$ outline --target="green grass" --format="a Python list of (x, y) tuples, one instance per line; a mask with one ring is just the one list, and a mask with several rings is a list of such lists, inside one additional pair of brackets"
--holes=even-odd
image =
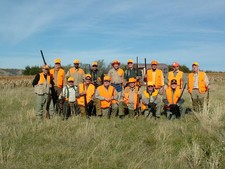
[[(59, 117), (41, 122), (35, 121), (35, 105), (33, 89), (29, 88), (18, 88), (14, 89), (0, 89), (0, 168), (85, 168), (101, 169), (114, 168), (127, 168), (131, 169), (136, 168), (154, 168), (158, 169), (171, 168), (208, 168), (212, 169), (221, 168), (225, 168), (225, 131), (224, 100), (225, 96), (220, 91), (214, 90), (211, 91), (210, 109), (196, 114), (188, 114), (184, 119), (180, 120), (168, 121), (164, 116), (159, 120), (150, 119), (150, 120), (141, 117), (136, 120), (127, 118), (122, 120), (116, 118), (106, 119), (93, 118), (89, 121), (84, 118), (71, 118), (67, 121), (62, 121)], [(186, 105), (190, 106), (190, 98), (185, 91)], [(216, 99), (218, 95), (220, 99)]]

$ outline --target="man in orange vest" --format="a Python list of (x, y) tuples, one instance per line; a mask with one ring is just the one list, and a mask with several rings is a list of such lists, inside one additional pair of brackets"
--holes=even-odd
[(194, 62), (192, 65), (192, 74), (191, 72), (188, 76), (188, 92), (190, 93), (192, 100), (192, 104), (194, 112), (195, 111), (199, 111), (203, 110), (204, 101), (206, 98), (206, 94), (208, 90), (209, 85), (209, 81), (207, 76), (205, 72), (199, 70), (199, 64), (198, 62)]
[(76, 102), (78, 95), (79, 97), (79, 92), (77, 88), (74, 84), (74, 79), (73, 77), (69, 77), (67, 82), (67, 86), (66, 84), (63, 89), (61, 94), (59, 95), (64, 99), (63, 110), (63, 119), (69, 119), (67, 118), (71, 115), (76, 116), (74, 115), (78, 115), (78, 111)]
[(85, 82), (79, 84), (78, 89), (79, 93), (79, 97), (77, 99), (77, 103), (79, 107), (81, 116), (85, 116), (90, 117), (93, 109), (93, 99), (95, 92), (95, 86), (93, 85), (91, 80), (92, 76), (90, 74), (86, 74), (85, 77)]
[(49, 117), (49, 106), (48, 108), (49, 101), (48, 103), (50, 93), (50, 89), (53, 85), (52, 79), (51, 78), (49, 74), (49, 69), (48, 65), (44, 65), (42, 68), (42, 73), (37, 74), (34, 79), (32, 83), (33, 87), (34, 87), (34, 91), (36, 95), (36, 115), (37, 119), (43, 119), (43, 112), (46, 111), (46, 114), (48, 118), (52, 117), (52, 115), (51, 113)]
[(143, 91), (142, 96), (142, 111), (145, 116), (150, 118), (154, 116), (157, 118), (160, 118), (161, 114), (161, 110), (163, 105), (162, 104), (161, 99), (160, 99), (158, 90), (155, 89), (154, 84), (152, 81), (148, 81), (146, 85), (146, 89)]
[(116, 115), (117, 113), (118, 108), (117, 101), (118, 97), (116, 91), (114, 87), (110, 85), (110, 80), (112, 79), (108, 76), (104, 76), (103, 85), (99, 86), (96, 91), (95, 96), (95, 98), (100, 100), (100, 107), (101, 107), (100, 111), (98, 111), (97, 110), (96, 115), (100, 117), (103, 116), (107, 116), (109, 119), (112, 115)]
[(70, 68), (66, 75), (66, 78), (73, 77), (74, 79), (74, 85), (78, 86), (81, 82), (82, 84), (85, 77), (85, 74), (83, 70), (83, 68), (82, 70), (79, 66), (80, 63), (79, 60), (74, 60), (74, 67)]
[(139, 88), (140, 87), (136, 86), (136, 78), (129, 78), (128, 82), (128, 86), (123, 90), (121, 100), (119, 104), (119, 116), (120, 118), (124, 118), (125, 114), (125, 108), (126, 110), (127, 108), (129, 117), (134, 117), (138, 115), (138, 110), (137, 110), (139, 106)]
[(114, 88), (115, 87), (118, 97), (119, 101), (120, 100), (123, 87), (124, 83), (123, 85), (124, 81), (124, 72), (120, 67), (120, 62), (118, 60), (114, 60), (111, 65), (112, 65), (112, 69), (109, 70), (108, 75), (111, 79), (111, 84)]
[(157, 68), (158, 64), (159, 63), (155, 60), (154, 59), (151, 63), (151, 69), (149, 70), (147, 70), (147, 75), (146, 73), (145, 77), (148, 83), (148, 81), (154, 82), (153, 83), (155, 87), (155, 89), (159, 91), (159, 94), (163, 94), (164, 90), (164, 76), (162, 70), (161, 70)]
[(176, 118), (183, 117), (184, 117), (186, 109), (186, 108), (183, 103), (184, 103), (184, 99), (181, 98), (182, 92), (182, 91), (178, 85), (177, 81), (176, 79), (172, 79), (170, 85), (166, 90), (163, 101), (165, 105), (167, 116), (168, 119), (172, 120)]
[[(64, 82), (65, 74), (64, 70), (61, 67), (61, 59), (58, 58), (54, 60), (54, 64), (55, 64), (54, 68), (50, 69), (50, 75), (53, 80), (54, 84), (54, 89), (55, 93), (52, 93), (51, 101), (50, 106), (50, 111), (55, 112), (55, 111), (59, 113), (60, 114), (62, 113), (63, 105), (63, 101), (62, 99), (58, 99), (59, 96), (62, 91)], [(56, 102), (54, 105), (53, 100), (54, 99), (56, 100)], [(53, 98), (54, 96), (55, 98)], [(56, 95), (53, 95), (54, 94)]]
[(183, 89), (185, 83), (186, 85), (187, 81), (185, 74), (181, 71), (179, 69), (179, 63), (175, 62), (172, 64), (172, 68), (173, 70), (169, 72), (166, 80), (167, 81), (167, 85), (170, 86), (171, 82), (172, 79), (176, 79), (177, 83), (177, 86), (181, 88), (179, 89)]

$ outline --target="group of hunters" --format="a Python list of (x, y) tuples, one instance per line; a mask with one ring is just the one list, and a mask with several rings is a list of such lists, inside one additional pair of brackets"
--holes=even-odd
[[(158, 68), (158, 63), (155, 59), (151, 63), (151, 68), (142, 73), (137, 67), (134, 67), (134, 61), (130, 59), (127, 62), (126, 70), (120, 69), (120, 63), (118, 60), (114, 60), (111, 64), (112, 68), (104, 75), (99, 73), (97, 62), (93, 62), (91, 66), (90, 71), (86, 74), (80, 66), (79, 60), (74, 60), (74, 66), (65, 73), (61, 66), (61, 59), (54, 59), (54, 68), (50, 69), (48, 65), (44, 65), (42, 68), (42, 72), (36, 75), (33, 81), (33, 84), (36, 96), (36, 115), (38, 119), (42, 119), (47, 111), (47, 118), (52, 118), (55, 114), (59, 114), (63, 116), (63, 119), (67, 119), (71, 116), (84, 116), (88, 118), (92, 116), (103, 117), (118, 117), (122, 119), (127, 116), (127, 117), (136, 118), (141, 115), (144, 115), (145, 117), (158, 119), (164, 112), (168, 119), (183, 118), (187, 109), (184, 105), (183, 93), (186, 87), (191, 97), (193, 111), (197, 112), (202, 110), (207, 93), (209, 84), (208, 78), (205, 72), (199, 70), (199, 63), (195, 61), (192, 65), (192, 72), (187, 76), (179, 69), (179, 65), (176, 61), (172, 65), (173, 70), (164, 76), (163, 71)], [(144, 87), (140, 85), (144, 83)]]

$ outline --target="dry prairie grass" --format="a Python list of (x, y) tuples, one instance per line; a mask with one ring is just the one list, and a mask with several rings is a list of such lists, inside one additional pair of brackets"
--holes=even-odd
[[(154, 168), (158, 169), (171, 168), (187, 168), (196, 169), (200, 168), (213, 169), (225, 168), (225, 107), (224, 102), (225, 96), (223, 92), (225, 90), (224, 81), (212, 83), (210, 91), (210, 107), (205, 109), (200, 113), (187, 114), (184, 119), (172, 121), (167, 121), (164, 116), (159, 120), (148, 120), (143, 117), (136, 119), (127, 119), (122, 120), (115, 118), (110, 120), (106, 119), (93, 118), (89, 121), (83, 118), (71, 118), (67, 121), (62, 121), (60, 117), (56, 117), (50, 120), (45, 120), (39, 123), (35, 119), (35, 103), (33, 91), (31, 87), (10, 88), (0, 89), (0, 155), (0, 168), (94, 168), (116, 168), (143, 169)], [(186, 105), (190, 107), (190, 96), (185, 92)]]

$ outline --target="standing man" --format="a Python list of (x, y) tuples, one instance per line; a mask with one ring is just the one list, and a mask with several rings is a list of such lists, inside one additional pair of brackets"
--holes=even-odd
[(53, 98), (51, 98), (50, 109), (50, 111), (56, 111), (60, 114), (62, 113), (63, 105), (63, 101), (62, 99), (58, 99), (59, 96), (62, 91), (64, 82), (65, 74), (64, 70), (61, 67), (61, 60), (62, 59), (58, 58), (54, 60), (54, 64), (55, 64), (54, 68), (50, 69), (50, 75), (53, 80), (54, 84), (54, 88), (55, 94), (54, 96), (52, 94), (52, 97), (57, 97), (56, 98), (57, 101), (55, 105), (54, 106), (53, 99)]
[(191, 72), (188, 76), (188, 92), (190, 93), (192, 100), (192, 104), (194, 112), (195, 111), (201, 111), (203, 110), (204, 102), (205, 98), (206, 100), (206, 94), (208, 90), (209, 85), (209, 81), (207, 76), (205, 72), (199, 70), (199, 64), (198, 62), (194, 62), (192, 65), (192, 74)]
[(146, 89), (142, 94), (142, 110), (145, 116), (146, 117), (150, 117), (150, 118), (154, 116), (157, 118), (160, 118), (162, 105), (161, 100), (158, 96), (158, 90), (155, 89), (154, 84), (152, 81), (148, 81), (146, 85)]
[(104, 78), (103, 85), (99, 86), (96, 91), (95, 95), (96, 99), (99, 99), (100, 101), (100, 107), (101, 107), (100, 111), (98, 111), (96, 112), (97, 116), (108, 116), (106, 117), (110, 118), (112, 114), (116, 115), (118, 109), (118, 105), (116, 103), (118, 98), (117, 95), (116, 91), (114, 87), (110, 85), (110, 80), (111, 80), (109, 76), (104, 76)]
[(112, 65), (112, 69), (109, 70), (108, 75), (111, 79), (111, 84), (116, 90), (118, 97), (119, 101), (121, 99), (121, 95), (123, 87), (124, 79), (124, 72), (120, 67), (120, 62), (118, 60), (114, 60), (111, 65)]
[(74, 85), (78, 86), (81, 82), (82, 84), (84, 77), (85, 79), (85, 74), (83, 70), (83, 68), (82, 70), (79, 66), (80, 63), (79, 60), (74, 60), (74, 67), (69, 69), (69, 70), (66, 75), (66, 78), (71, 77), (75, 78), (74, 79)]
[(102, 75), (100, 73), (98, 69), (98, 63), (97, 62), (93, 62), (92, 65), (92, 66), (89, 73), (90, 74), (92, 78), (92, 82), (96, 88), (102, 84), (102, 80), (100, 79), (102, 79)]
[(85, 116), (86, 115), (87, 117), (91, 116), (91, 112), (93, 111), (93, 97), (95, 93), (95, 86), (93, 85), (91, 80), (92, 76), (90, 74), (86, 74), (85, 77), (85, 82), (79, 84), (78, 90), (79, 92), (79, 97), (77, 98), (77, 102), (79, 107), (81, 116)]
[(147, 75), (145, 75), (145, 76), (147, 80), (147, 82), (151, 81), (151, 83), (152, 81), (155, 87), (155, 89), (159, 91), (159, 95), (160, 94), (162, 95), (164, 91), (164, 76), (162, 70), (161, 70), (157, 68), (158, 64), (159, 63), (155, 60), (154, 59), (151, 63), (151, 69), (149, 70), (147, 70)]
[(74, 84), (74, 79), (73, 77), (69, 77), (67, 83), (63, 89), (63, 92), (61, 94), (63, 100), (64, 98), (63, 111), (63, 119), (69, 119), (67, 118), (71, 115), (76, 116), (74, 115), (78, 115), (77, 108), (76, 99), (79, 95), (78, 89), (77, 88)]
[(166, 92), (164, 96), (163, 102), (164, 102), (166, 108), (167, 118), (171, 120), (176, 119), (174, 118), (184, 117), (186, 109), (186, 108), (183, 103), (184, 103), (184, 99), (181, 98), (182, 92), (181, 88), (178, 85), (178, 83), (176, 79), (172, 79), (169, 86), (166, 90)]
[(168, 73), (167, 80), (167, 84), (170, 88), (171, 81), (172, 79), (176, 79), (177, 83), (177, 86), (181, 89), (183, 89), (185, 83), (186, 84), (187, 82), (186, 77), (184, 73), (183, 72), (179, 70), (179, 63), (175, 62), (172, 64), (172, 68), (173, 70)]
[[(37, 119), (43, 119), (43, 114), (45, 110), (46, 112), (46, 114), (49, 115), (48, 100), (49, 100), (48, 98), (50, 94), (50, 89), (53, 85), (51, 84), (53, 83), (49, 74), (49, 69), (48, 65), (44, 65), (42, 68), (42, 73), (37, 74), (34, 79), (32, 84), (34, 88), (34, 91), (36, 95), (36, 115)], [(49, 118), (52, 117), (52, 114), (50, 114)]]
[(134, 117), (138, 115), (139, 99), (139, 87), (135, 85), (136, 83), (136, 79), (134, 78), (130, 78), (128, 81), (128, 86), (123, 90), (121, 100), (119, 103), (119, 117), (122, 118), (125, 116), (125, 109), (128, 109), (128, 113), (129, 117)]
[(127, 69), (126, 69), (124, 74), (124, 78), (126, 81), (127, 83), (130, 77), (131, 78), (135, 78), (136, 80), (136, 82), (140, 83), (141, 78), (142, 76), (142, 72), (138, 70), (137, 71), (135, 67), (134, 69), (134, 63), (132, 59), (129, 59), (127, 62)]

